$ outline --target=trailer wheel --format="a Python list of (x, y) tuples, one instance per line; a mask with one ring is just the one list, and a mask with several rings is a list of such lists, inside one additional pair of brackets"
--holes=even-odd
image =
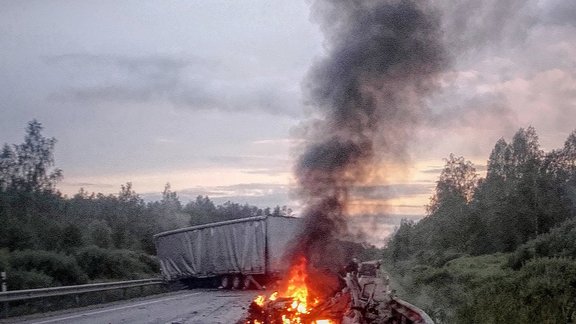
[(232, 281), (232, 289), (235, 290), (239, 289), (242, 281), (240, 275), (234, 275)]
[(251, 280), (251, 275), (247, 275), (249, 276), (245, 276), (243, 282), (242, 289), (244, 290), (248, 290), (250, 288)]
[(230, 284), (230, 281), (228, 276), (222, 276), (221, 279), (219, 289), (228, 289)]

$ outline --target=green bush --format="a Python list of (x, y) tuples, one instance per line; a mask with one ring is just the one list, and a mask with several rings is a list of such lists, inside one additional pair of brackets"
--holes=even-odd
[(7, 286), (9, 290), (31, 289), (38, 288), (43, 288), (47, 287), (54, 286), (54, 278), (44, 273), (37, 271), (30, 271), (17, 270), (13, 271), (7, 271)]
[(576, 218), (565, 222), (553, 229), (548, 233), (543, 234), (528, 242), (520, 246), (509, 258), (507, 265), (513, 269), (518, 270), (527, 262), (533, 258), (544, 257), (567, 257), (576, 258), (576, 234)]
[(463, 257), (468, 255), (463, 253), (452, 251), (444, 251), (426, 250), (422, 250), (416, 254), (415, 258), (418, 263), (423, 265), (427, 265), (435, 267), (440, 267), (452, 260)]
[(157, 273), (157, 263), (150, 257), (144, 254), (126, 250), (112, 250), (104, 249), (94, 246), (90, 246), (79, 249), (75, 255), (78, 262), (91, 279), (136, 279), (150, 276)]
[(511, 271), (508, 276), (499, 278), (486, 282), (481, 286), (469, 293), (469, 302), (458, 309), (458, 316), (457, 323), (574, 323), (576, 319), (576, 261), (565, 258), (538, 258), (527, 262), (520, 271)]
[(97, 246), (101, 248), (108, 248), (112, 245), (112, 241), (111, 236), (112, 231), (110, 227), (107, 223), (101, 220), (93, 220), (89, 226), (88, 230), (89, 234), (89, 240), (92, 244)]
[(147, 273), (159, 273), (160, 271), (160, 266), (157, 257), (155, 256), (143, 253), (138, 253), (138, 260), (144, 264), (147, 268)]
[(75, 249), (84, 245), (81, 229), (77, 226), (73, 224), (69, 224), (61, 229), (62, 234), (60, 240), (60, 249), (67, 252), (73, 251)]
[(8, 248), (10, 251), (17, 250), (32, 249), (36, 247), (37, 238), (33, 228), (31, 226), (24, 224), (13, 224), (16, 222), (9, 222), (6, 224), (2, 224), (3, 230), (0, 231), (0, 246)]
[(50, 251), (36, 250), (27, 250), (23, 251), (14, 251), (11, 256), (10, 261), (11, 268), (15, 270), (28, 271), (35, 271), (43, 273), (53, 278), (55, 285), (73, 285), (86, 283), (88, 278), (79, 266), (74, 257)]

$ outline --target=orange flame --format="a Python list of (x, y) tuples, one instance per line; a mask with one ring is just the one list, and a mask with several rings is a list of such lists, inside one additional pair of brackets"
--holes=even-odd
[[(273, 301), (277, 300), (280, 296), (293, 299), (282, 314), (281, 317), (282, 324), (297, 324), (304, 323), (302, 316), (310, 314), (311, 307), (317, 306), (320, 302), (319, 298), (315, 298), (311, 301), (307, 300), (311, 297), (306, 282), (308, 278), (307, 269), (307, 260), (302, 257), (291, 267), (283, 291), (280, 293), (277, 291), (271, 294), (268, 300)], [(259, 296), (253, 301), (262, 308), (266, 302), (266, 296)], [(321, 319), (315, 320), (310, 324), (334, 324), (333, 320), (325, 319)]]
[(265, 301), (265, 297), (263, 296), (259, 296), (253, 301), (259, 306), (263, 306)]
[(272, 293), (270, 297), (269, 296), (269, 300), (273, 301), (277, 299), (278, 295), (278, 294), (277, 290), (276, 292)]
[(283, 294), (285, 296), (294, 298), (291, 307), (295, 310), (300, 313), (307, 313), (307, 309), (308, 289), (306, 283), (307, 276), (306, 269), (306, 258), (301, 258), (298, 263), (293, 266), (290, 271), (287, 289)]

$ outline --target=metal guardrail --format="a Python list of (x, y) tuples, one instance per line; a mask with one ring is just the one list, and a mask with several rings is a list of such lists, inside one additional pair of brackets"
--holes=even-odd
[(151, 279), (146, 279), (126, 281), (89, 284), (81, 285), (55, 287), (35, 289), (19, 290), (0, 292), (0, 302), (7, 302), (40, 298), (67, 295), (74, 295), (91, 292), (95, 292), (118, 289), (121, 289), (147, 286), (165, 283), (162, 279), (156, 278)]
[(424, 311), (417, 307), (407, 302), (396, 297), (393, 297), (391, 304), (392, 309), (403, 317), (404, 317), (404, 322), (408, 323), (423, 324), (434, 324), (433, 320)]

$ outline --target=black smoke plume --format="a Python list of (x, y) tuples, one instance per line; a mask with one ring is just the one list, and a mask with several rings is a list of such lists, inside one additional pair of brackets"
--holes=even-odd
[(304, 205), (304, 229), (298, 239), (294, 256), (305, 256), (314, 263), (326, 265), (326, 259), (333, 265), (344, 261), (337, 259), (349, 256), (334, 247), (335, 239), (347, 238), (347, 203), (352, 189), (367, 182), (382, 160), (403, 160), (407, 155), (407, 149), (416, 127), (427, 112), (423, 99), (436, 89), (439, 73), (445, 70), (448, 60), (442, 41), (439, 16), (427, 1), (316, 0), (312, 5), (314, 18), (318, 21), (326, 38), (327, 56), (313, 66), (304, 84), (309, 99), (319, 117), (309, 122), (306, 138), (306, 146), (295, 167), (296, 177)]

